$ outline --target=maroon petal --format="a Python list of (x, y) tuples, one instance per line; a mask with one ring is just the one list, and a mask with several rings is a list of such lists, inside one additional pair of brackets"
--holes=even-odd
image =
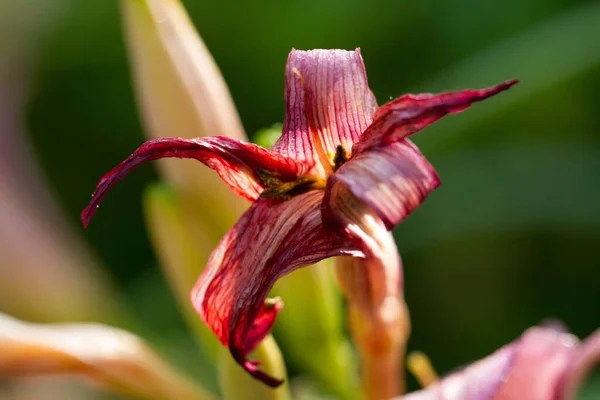
[(315, 173), (321, 175), (332, 170), (340, 144), (348, 155), (352, 146), (371, 122), (373, 114), (378, 105), (368, 86), (365, 68), (358, 48), (354, 51), (336, 50), (319, 50), (301, 51), (293, 49), (286, 64), (285, 79), (285, 90), (286, 112), (282, 135), (272, 149), (289, 157), (312, 163), (315, 167)]
[(454, 114), (469, 108), (472, 103), (483, 100), (509, 88), (519, 81), (511, 80), (490, 88), (478, 90), (467, 90), (437, 94), (407, 94), (380, 107), (376, 111), (373, 123), (369, 126), (360, 140), (351, 150), (355, 153), (360, 152), (374, 147), (378, 147), (403, 138), (417, 132), (448, 114)]
[(416, 146), (406, 138), (385, 146), (376, 148), (356, 154), (352, 159), (340, 167), (335, 174), (330, 177), (331, 182), (343, 182), (353, 194), (368, 205), (382, 220), (390, 230), (421, 204), (431, 191), (440, 185), (439, 179), (434, 169), (420, 152)]
[(255, 363), (247, 360), (246, 356), (269, 332), (281, 305), (279, 301), (265, 301), (266, 296), (277, 279), (298, 268), (335, 255), (346, 254), (359, 255), (350, 243), (323, 230), (319, 207), (323, 196), (323, 191), (311, 191), (286, 201), (271, 199), (258, 199), (222, 240), (209, 259), (207, 267), (192, 290), (191, 299), (196, 310), (224, 345), (228, 346), (234, 358), (252, 375), (273, 387), (282, 382), (266, 375), (257, 368)]
[(103, 177), (98, 183), (89, 205), (84, 209), (81, 216), (83, 222), (86, 227), (95, 212), (100, 202), (109, 190), (127, 174), (140, 165), (148, 161), (169, 157), (180, 158), (192, 158), (200, 161), (217, 172), (235, 193), (250, 200), (257, 199), (265, 186), (257, 174), (263, 171), (284, 181), (291, 181), (296, 179), (297, 163), (282, 156), (256, 145), (225, 137), (216, 136), (211, 137), (191, 139), (175, 138), (164, 138), (148, 141), (138, 148), (133, 154)]

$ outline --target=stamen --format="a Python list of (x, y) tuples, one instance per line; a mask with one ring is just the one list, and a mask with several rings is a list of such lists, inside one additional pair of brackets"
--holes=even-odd
[(407, 358), (407, 367), (409, 371), (413, 374), (419, 383), (424, 388), (438, 381), (438, 375), (435, 370), (432, 366), (430, 361), (428, 357), (423, 353), (419, 351), (414, 351), (409, 354)]
[(315, 124), (311, 100), (311, 93), (309, 92), (305, 81), (299, 70), (295, 67), (292, 67), (292, 72), (299, 77), (304, 89), (305, 101), (305, 111), (310, 131), (312, 141), (319, 160), (324, 169), (326, 174), (328, 175), (333, 173), (329, 158), (326, 153), (321, 141), (321, 137), (317, 134), (318, 130)]
[(348, 155), (346, 151), (342, 145), (338, 145), (336, 149), (336, 151), (334, 159), (334, 171), (338, 171), (336, 170), (343, 165), (349, 159)]
[(306, 192), (310, 190), (324, 189), (325, 183), (322, 179), (306, 176), (301, 176), (292, 181), (286, 181), (282, 180), (279, 174), (263, 169), (258, 169), (257, 174), (263, 184), (264, 188), (260, 195), (261, 198), (275, 198), (283, 200), (287, 200), (295, 196)]

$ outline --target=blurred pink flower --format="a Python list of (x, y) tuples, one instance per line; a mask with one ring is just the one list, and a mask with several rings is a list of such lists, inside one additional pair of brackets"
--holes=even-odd
[(517, 399), (536, 400), (574, 400), (578, 389), (586, 375), (600, 362), (600, 329), (582, 342), (559, 327), (536, 327), (528, 330), (517, 340), (503, 347), (491, 355), (429, 386), (425, 389), (402, 397), (401, 400), (513, 400)]
[[(407, 136), (419, 131), (447, 114), (465, 110), (473, 103), (487, 98), (511, 87), (517, 81), (509, 81), (492, 88), (439, 94), (405, 95), (378, 108), (376, 100), (368, 87), (365, 68), (359, 51), (330, 50), (292, 51), (288, 59), (285, 75), (286, 114), (281, 138), (269, 149), (227, 137), (219, 136), (192, 139), (166, 138), (147, 141), (127, 159), (101, 179), (90, 203), (81, 216), (86, 226), (107, 191), (134, 168), (147, 161), (167, 157), (196, 159), (215, 170), (234, 192), (252, 201), (252, 206), (221, 241), (192, 291), (191, 298), (198, 313), (242, 366), (255, 377), (272, 386), (277, 386), (282, 382), (262, 372), (246, 356), (270, 330), (282, 303), (278, 300), (264, 300), (278, 278), (298, 268), (326, 258), (344, 254), (367, 259), (379, 257), (380, 243), (388, 238), (370, 235), (371, 220), (389, 230), (411, 213), (440, 182), (435, 171)], [(369, 211), (369, 221), (365, 221), (365, 206)], [(389, 268), (400, 268), (398, 262)]]

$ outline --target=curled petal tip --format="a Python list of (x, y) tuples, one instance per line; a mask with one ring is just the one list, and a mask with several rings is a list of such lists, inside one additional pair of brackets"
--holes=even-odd
[(280, 386), (284, 381), (284, 380), (274, 378), (269, 375), (258, 369), (259, 362), (253, 361), (246, 361), (243, 365), (244, 369), (250, 373), (254, 377), (269, 386), (275, 388)]
[(80, 217), (84, 228), (87, 228), (98, 206), (97, 205), (93, 206), (88, 204), (82, 212)]

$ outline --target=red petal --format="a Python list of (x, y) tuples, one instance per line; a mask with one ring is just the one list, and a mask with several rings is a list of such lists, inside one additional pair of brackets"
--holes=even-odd
[(419, 206), (432, 190), (439, 186), (439, 179), (434, 169), (424, 157), (415, 145), (407, 139), (403, 139), (385, 146), (358, 153), (341, 167), (329, 180), (333, 182), (343, 182), (352, 193), (368, 205), (383, 221), (388, 229), (392, 229), (418, 206)]
[(275, 386), (281, 382), (268, 376), (256, 368), (255, 364), (245, 359), (246, 355), (270, 330), (281, 303), (265, 303), (266, 296), (277, 279), (298, 268), (335, 255), (354, 253), (351, 244), (323, 230), (319, 206), (323, 195), (323, 191), (311, 191), (288, 200), (258, 199), (222, 240), (209, 259), (208, 265), (191, 292), (191, 300), (196, 310), (225, 346), (229, 347), (234, 358), (252, 375), (270, 385)]
[(286, 112), (282, 135), (272, 149), (290, 157), (313, 163), (317, 174), (330, 172), (338, 146), (342, 145), (349, 155), (352, 146), (371, 122), (373, 114), (377, 106), (376, 100), (369, 89), (365, 69), (359, 49), (354, 51), (336, 50), (316, 50), (304, 51), (292, 50), (287, 61), (285, 76), (285, 90)]
[(133, 154), (103, 177), (98, 183), (89, 205), (83, 210), (81, 217), (85, 227), (87, 226), (102, 199), (110, 189), (126, 175), (140, 165), (148, 161), (169, 157), (180, 158), (192, 158), (200, 161), (217, 172), (235, 193), (250, 200), (256, 200), (264, 187), (256, 173), (260, 168), (277, 174), (284, 180), (295, 180), (297, 167), (295, 162), (256, 145), (225, 137), (216, 136), (211, 137), (191, 139), (175, 138), (164, 138), (148, 141), (138, 148)]
[(519, 81), (511, 80), (490, 88), (479, 90), (467, 90), (437, 94), (407, 94), (378, 108), (375, 114), (374, 120), (356, 145), (352, 149), (353, 153), (361, 152), (373, 147), (377, 147), (408, 136), (421, 130), (446, 115), (460, 112), (470, 107), (472, 103), (483, 100), (509, 88)]

